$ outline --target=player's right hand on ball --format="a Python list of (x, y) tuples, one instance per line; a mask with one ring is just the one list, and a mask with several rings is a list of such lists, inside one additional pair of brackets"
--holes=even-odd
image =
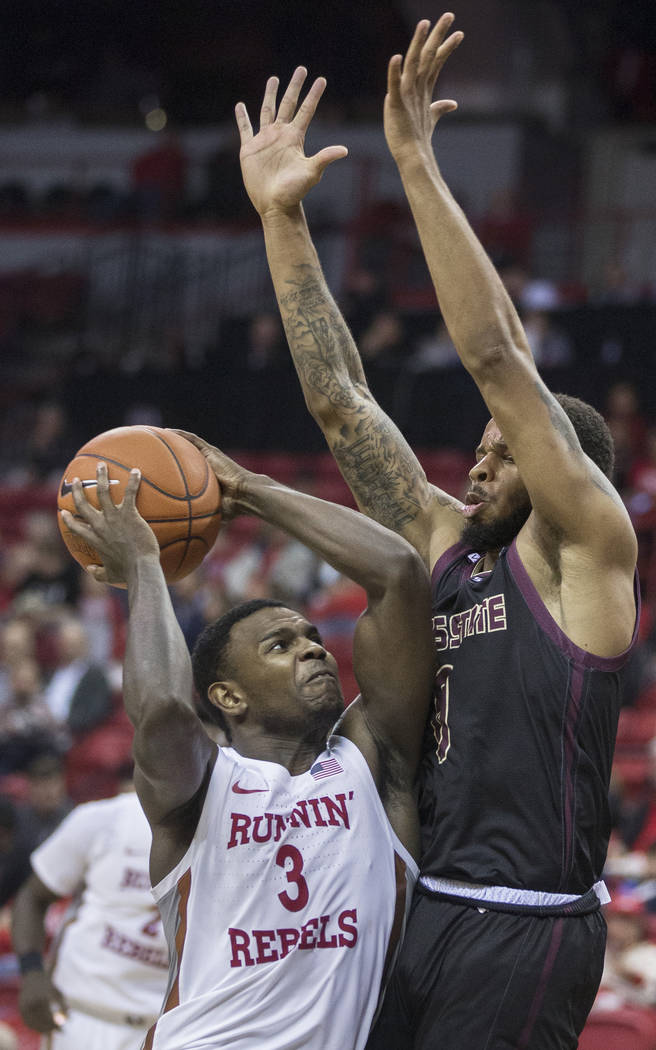
[(252, 473), (232, 460), (220, 450), (194, 434), (183, 430), (173, 428), (175, 432), (193, 444), (205, 457), (219, 483), (221, 491), (221, 507), (222, 517), (225, 522), (244, 512), (239, 506), (239, 500), (243, 497), (248, 479), (255, 477)]
[(67, 1012), (67, 1005), (62, 995), (52, 983), (48, 974), (42, 970), (35, 970), (27, 973), (22, 979), (19, 997), (19, 1008), (22, 1019), (29, 1027), (41, 1033), (46, 1034), (60, 1027)]
[(159, 546), (153, 531), (136, 509), (136, 495), (142, 477), (138, 469), (133, 469), (125, 488), (123, 501), (119, 505), (114, 504), (110, 494), (107, 467), (105, 463), (99, 462), (96, 473), (98, 502), (101, 509), (97, 509), (87, 500), (80, 479), (73, 479), (72, 492), (76, 510), (76, 517), (62, 509), (62, 515), (67, 526), (98, 552), (102, 560), (102, 566), (90, 565), (88, 571), (99, 581), (114, 584), (122, 584), (126, 581), (130, 566), (139, 558), (153, 556), (159, 563)]

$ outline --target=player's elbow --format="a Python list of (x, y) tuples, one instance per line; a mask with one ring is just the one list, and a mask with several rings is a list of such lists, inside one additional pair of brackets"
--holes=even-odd
[(371, 395), (366, 385), (354, 383), (349, 376), (335, 375), (328, 388), (322, 390), (316, 386), (304, 385), (304, 395), (307, 408), (324, 433), (338, 431), (347, 418), (351, 418), (354, 413), (368, 406)]
[(421, 595), (430, 591), (430, 579), (424, 562), (418, 552), (404, 540), (384, 561), (385, 571), (385, 587), (387, 591), (394, 591), (403, 596), (407, 596), (409, 600), (415, 600)]

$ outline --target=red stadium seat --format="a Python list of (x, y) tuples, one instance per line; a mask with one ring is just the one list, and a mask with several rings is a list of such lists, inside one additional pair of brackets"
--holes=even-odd
[(592, 1012), (579, 1040), (579, 1050), (656, 1050), (656, 1018), (654, 1011), (631, 1007), (615, 1010), (597, 1010)]

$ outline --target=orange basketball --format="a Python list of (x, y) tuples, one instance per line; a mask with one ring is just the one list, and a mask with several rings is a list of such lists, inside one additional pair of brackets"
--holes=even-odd
[[(76, 514), (71, 487), (72, 479), (80, 477), (90, 503), (97, 507), (96, 470), (99, 460), (107, 464), (111, 495), (115, 504), (121, 503), (131, 468), (138, 467), (142, 476), (136, 500), (137, 509), (154, 531), (160, 547), (160, 561), (167, 581), (171, 582), (186, 576), (198, 566), (215, 541), (221, 522), (221, 495), (219, 485), (205, 458), (195, 446), (174, 432), (151, 426), (124, 426), (102, 433), (85, 444), (66, 468), (58, 494), (58, 508)], [(83, 567), (102, 562), (95, 550), (69, 529), (58, 514), (59, 528), (68, 550)]]

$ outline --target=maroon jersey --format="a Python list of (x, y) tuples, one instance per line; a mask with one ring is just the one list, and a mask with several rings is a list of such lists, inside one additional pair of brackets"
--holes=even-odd
[(577, 647), (563, 633), (545, 607), (526, 572), (514, 543), (501, 553), (492, 572), (476, 574), (480, 556), (459, 543), (444, 554), (433, 571), (433, 629), (440, 664), (431, 737), (421, 770), (422, 873), (476, 883), (582, 895), (601, 877), (610, 831), (608, 788), (621, 699), (619, 672), (632, 649), (613, 659), (597, 657)]

